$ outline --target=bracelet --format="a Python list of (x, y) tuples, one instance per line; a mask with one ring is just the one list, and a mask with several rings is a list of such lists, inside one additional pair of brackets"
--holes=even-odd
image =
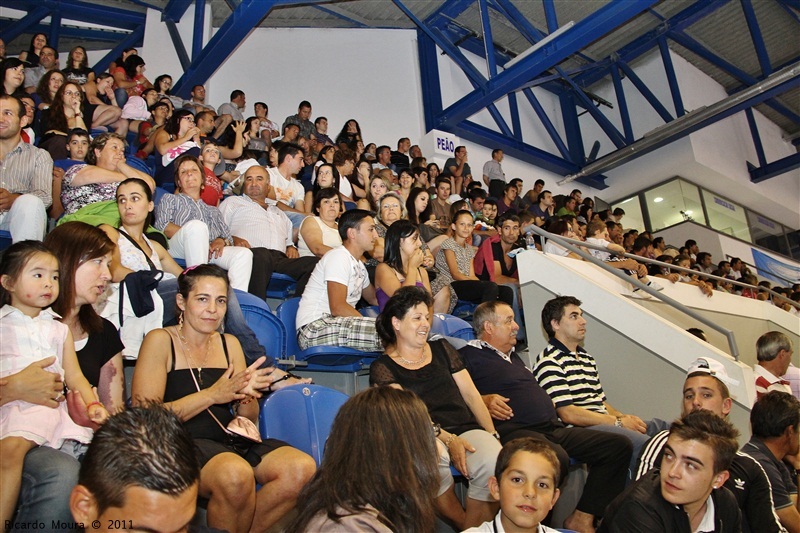
[(450, 436), (444, 443), (447, 449), (448, 448), (449, 450), (450, 445), (457, 437), (455, 434), (450, 434)]
[(95, 405), (99, 405), (102, 406), (102, 403), (98, 401), (93, 401), (86, 405), (87, 414), (91, 407)]
[(240, 407), (241, 405), (245, 405), (253, 401), (254, 399), (254, 397), (248, 395), (246, 400), (240, 401), (239, 403)]

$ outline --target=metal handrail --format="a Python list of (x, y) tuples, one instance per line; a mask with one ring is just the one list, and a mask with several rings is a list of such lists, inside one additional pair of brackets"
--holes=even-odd
[[(526, 231), (532, 231), (544, 238), (552, 240), (589, 262), (610, 273), (616, 277), (632, 284), (639, 289), (680, 311), (697, 321), (719, 332), (727, 338), (731, 354), (735, 360), (739, 361), (739, 350), (733, 332), (704, 317), (676, 300), (657, 291), (635, 279), (608, 265), (577, 247), (576, 245), (607, 251), (605, 248), (550, 233), (536, 226), (526, 227)], [(663, 262), (667, 266), (671, 266)]]

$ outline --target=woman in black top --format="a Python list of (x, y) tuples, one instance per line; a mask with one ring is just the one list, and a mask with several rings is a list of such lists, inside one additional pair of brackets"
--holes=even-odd
[[(501, 448), (490, 414), (455, 349), (444, 339), (427, 341), (430, 328), (432, 297), (425, 289), (418, 287), (402, 287), (394, 293), (377, 319), (376, 327), (387, 352), (373, 362), (370, 369), (370, 385), (389, 385), (410, 390), (416, 393), (427, 406), (433, 423), (437, 424), (440, 474), (441, 484), (436, 501), (437, 511), (461, 530), (489, 521), (497, 513), (497, 504), (488, 492), (488, 481), (493, 472), (497, 456)], [(449, 468), (451, 461), (454, 467), (470, 480), (466, 509), (462, 509), (454, 493), (452, 477)]]
[[(132, 383), (134, 404), (149, 400), (162, 401), (179, 416), (193, 436), (201, 468), (199, 495), (209, 499), (207, 521), (209, 526), (234, 532), (269, 529), (294, 507), (297, 494), (314, 472), (315, 464), (311, 457), (276, 440), (268, 439), (260, 443), (233, 438), (224, 428), (233, 418), (232, 412), (257, 424), (259, 413), (258, 390), (268, 386), (267, 369), (258, 369), (263, 357), (247, 368), (240, 344), (233, 335), (217, 333), (226, 313), (229, 284), (226, 273), (217, 266), (204, 264), (186, 270), (179, 278), (179, 292), (176, 303), (181, 312), (179, 325), (151, 331), (142, 344)], [(256, 491), (256, 483), (262, 484), (261, 490)]]

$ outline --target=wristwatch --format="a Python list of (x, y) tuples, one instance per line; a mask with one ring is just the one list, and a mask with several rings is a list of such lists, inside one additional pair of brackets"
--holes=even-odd
[(432, 425), (432, 429), (435, 437), (439, 437), (441, 433), (441, 425), (437, 423), (433, 424)]
[(622, 421), (622, 417), (621, 416), (617, 416), (614, 424), (616, 428), (617, 427), (623, 427)]

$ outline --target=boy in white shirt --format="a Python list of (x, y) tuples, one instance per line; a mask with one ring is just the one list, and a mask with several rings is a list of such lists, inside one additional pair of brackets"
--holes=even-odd
[(636, 276), (643, 283), (656, 290), (663, 290), (662, 286), (654, 281), (649, 280), (647, 276), (647, 268), (633, 259), (624, 258), (612, 256), (612, 252), (615, 254), (625, 254), (625, 249), (621, 246), (611, 242), (605, 222), (601, 220), (594, 220), (588, 225), (586, 243), (604, 247), (606, 251), (589, 248), (590, 253), (596, 258), (615, 268), (624, 269), (629, 275)]

